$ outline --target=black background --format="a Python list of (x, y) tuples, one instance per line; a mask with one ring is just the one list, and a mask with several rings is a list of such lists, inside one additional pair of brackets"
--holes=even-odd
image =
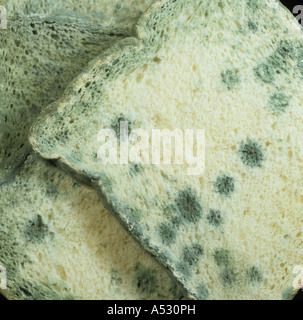
[[(297, 5), (303, 5), (303, 0), (299, 1), (281, 1), (287, 8), (288, 6), (288, 8), (292, 13), (293, 8)], [(303, 291), (301, 290), (297, 295), (294, 300), (303, 300)]]
[[(292, 12), (293, 8), (297, 5), (303, 5), (303, 0), (300, 0), (302, 1), (300, 4), (300, 1), (280, 1)], [(295, 300), (303, 300), (303, 291), (301, 290), (294, 299)], [(0, 300), (5, 300), (5, 298), (0, 295)], [(266, 1), (268, 0), (263, 0)]]

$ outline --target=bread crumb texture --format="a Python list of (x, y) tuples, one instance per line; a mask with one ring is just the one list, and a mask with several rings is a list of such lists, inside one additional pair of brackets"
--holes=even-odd
[(0, 68), (1, 77), (0, 82), (0, 102), (1, 106), (0, 115), (0, 185), (10, 178), (14, 171), (24, 160), (31, 149), (27, 139), (29, 128), (35, 118), (43, 108), (52, 102), (60, 98), (69, 82), (85, 68), (89, 61), (102, 52), (115, 42), (125, 37), (121, 30), (128, 35), (129, 29), (122, 24), (115, 25), (111, 18), (103, 17), (104, 28), (99, 24), (98, 28), (86, 20), (67, 15), (63, 16), (37, 16), (31, 17), (9, 16), (8, 28), (0, 31), (0, 55), (1, 59)]
[(107, 300), (137, 300), (141, 299), (158, 300), (185, 299), (184, 293), (161, 266), (133, 240), (116, 220), (104, 207), (95, 190), (79, 183), (50, 163), (34, 155), (30, 155), (13, 182), (1, 187), (0, 226), (0, 265), (7, 267), (7, 289), (1, 292), (13, 299), (40, 300), (64, 299)]
[(33, 14), (49, 14), (65, 12), (72, 12), (78, 14), (80, 13), (94, 15), (96, 16), (101, 14), (112, 15), (124, 19), (137, 18), (148, 9), (148, 7), (156, 0), (83, 0), (79, 1), (71, 0), (58, 0), (54, 1), (50, 0), (42, 0), (38, 1), (32, 0), (3, 0), (9, 12), (19, 13), (24, 15)]
[(123, 38), (128, 29), (121, 23), (112, 24), (112, 18), (102, 18), (105, 26), (96, 28), (86, 21), (68, 15), (62, 16), (10, 17), (8, 29), (0, 32), (0, 71), (1, 75), (0, 96), (0, 223), (0, 265), (5, 266), (7, 271), (7, 289), (1, 292), (10, 299), (42, 300), (57, 299), (184, 299), (184, 294), (162, 267), (132, 240), (104, 207), (93, 189), (80, 184), (58, 169), (53, 164), (33, 155), (27, 156), (32, 152), (27, 137), (29, 128), (37, 115), (44, 107), (61, 96), (66, 86), (86, 65), (89, 61), (119, 39)]
[[(191, 297), (198, 299), (290, 299), (295, 292), (292, 286), (294, 266), (302, 265), (303, 223), (302, 213), (303, 197), (303, 155), (302, 72), (303, 38), (302, 29), (290, 13), (276, 1), (180, 0), (164, 0), (156, 3), (141, 19), (137, 28), (138, 39), (123, 40), (76, 80), (66, 96), (52, 106), (52, 111), (47, 118), (41, 117), (33, 129), (31, 141), (35, 149), (48, 158), (58, 158), (77, 172), (93, 180), (100, 195), (123, 225), (143, 247), (155, 256), (185, 288)], [(117, 119), (128, 119), (132, 128), (153, 129), (206, 129), (206, 168), (203, 176), (187, 176), (186, 165), (145, 165), (134, 174), (133, 165), (103, 165), (95, 158), (100, 146), (97, 140), (98, 132), (104, 128), (117, 128)]]

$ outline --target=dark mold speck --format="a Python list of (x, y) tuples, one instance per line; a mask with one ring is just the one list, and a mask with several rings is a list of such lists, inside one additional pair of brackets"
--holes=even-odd
[(226, 267), (230, 265), (231, 261), (229, 251), (225, 249), (216, 249), (213, 255), (214, 259), (216, 263), (219, 267)]
[(127, 119), (121, 116), (122, 117), (118, 117), (112, 122), (111, 127), (115, 132), (118, 139), (120, 140), (121, 126), (121, 122), (127, 122), (128, 130), (128, 136), (131, 132), (132, 128), (132, 123)]
[(293, 42), (291, 42), (287, 40), (283, 40), (279, 45), (277, 48), (276, 52), (281, 56), (286, 59), (290, 59), (293, 58), (295, 51), (295, 49), (292, 43)]
[(58, 190), (57, 190), (56, 186), (52, 185), (48, 185), (46, 191), (46, 196), (50, 198), (56, 198), (59, 194)]
[(235, 272), (232, 269), (228, 268), (224, 268), (220, 274), (220, 279), (224, 287), (231, 287), (236, 281), (237, 276)]
[(245, 141), (247, 142), (242, 142), (240, 148), (239, 152), (241, 160), (242, 160), (243, 164), (252, 168), (259, 167), (261, 167), (262, 163), (264, 160), (264, 154), (263, 150), (261, 146), (258, 142), (250, 141)]
[(258, 9), (259, 9), (259, 4), (257, 0), (246, 0), (248, 7), (254, 11)]
[(220, 194), (221, 196), (225, 196), (225, 197), (229, 196), (234, 192), (235, 188), (235, 182), (234, 178), (230, 177), (226, 175), (222, 175), (218, 177), (214, 185), (215, 191), (215, 192)]
[(130, 175), (133, 177), (137, 176), (143, 172), (144, 168), (145, 167), (141, 164), (131, 164), (130, 167), (129, 172), (130, 170)]
[(209, 224), (215, 227), (219, 227), (222, 224), (223, 220), (221, 212), (218, 210), (213, 210), (211, 209), (208, 214), (207, 216), (207, 220)]
[(182, 260), (190, 266), (192, 266), (196, 265), (199, 261), (200, 257), (203, 255), (204, 251), (203, 247), (199, 244), (194, 244), (190, 246), (187, 246), (183, 249)]
[(231, 90), (235, 88), (240, 81), (240, 76), (236, 69), (229, 69), (221, 73), (221, 77), (223, 82), (229, 90)]
[(294, 55), (294, 49), (293, 44), (289, 41), (282, 41), (277, 47), (275, 51), (267, 58), (265, 62), (262, 63), (255, 68), (255, 75), (265, 83), (269, 83), (274, 82), (276, 74), (282, 71), (286, 72), (287, 70), (286, 66), (288, 59), (292, 59)]
[(124, 206), (120, 209), (124, 216), (126, 216), (132, 219), (132, 220), (139, 221), (141, 219), (142, 213), (141, 211), (135, 208), (129, 207), (131, 206), (125, 205), (127, 206)]
[(178, 229), (181, 223), (181, 221), (179, 217), (173, 217), (171, 220), (172, 225), (177, 229)]
[(268, 61), (276, 70), (281, 71), (286, 71), (287, 60), (293, 58), (294, 54), (294, 48), (293, 44), (289, 41), (281, 41), (274, 53), (268, 58)]
[(255, 33), (256, 32), (258, 31), (258, 27), (252, 20), (248, 20), (248, 24), (247, 22), (248, 26), (249, 30), (250, 30)]
[(207, 300), (209, 297), (209, 291), (207, 287), (204, 283), (201, 283), (197, 288), (197, 299), (200, 300)]
[(158, 230), (160, 238), (163, 244), (168, 246), (174, 243), (176, 239), (177, 235), (175, 228), (172, 224), (168, 223), (163, 223), (159, 226), (159, 230)]
[(253, 284), (260, 283), (263, 279), (262, 273), (261, 272), (258, 268), (254, 266), (254, 267), (249, 268), (247, 271), (247, 275), (249, 282)]
[(187, 222), (194, 223), (198, 222), (200, 219), (202, 215), (203, 211), (202, 207), (199, 202), (197, 197), (191, 190), (187, 189), (188, 190), (180, 191), (177, 198), (175, 202), (175, 207), (177, 212), (181, 218)]
[(43, 240), (44, 240), (48, 233), (48, 226), (44, 224), (43, 223), (42, 218), (40, 215), (36, 215), (38, 216), (33, 220), (30, 220), (28, 223), (26, 228), (25, 229), (24, 234), (26, 239), (33, 242), (40, 242)]
[(142, 267), (139, 267), (136, 273), (136, 285), (140, 292), (144, 294), (152, 294), (157, 289), (157, 285), (158, 285), (156, 276), (154, 271), (141, 266)]
[(275, 94), (270, 97), (268, 105), (271, 110), (276, 114), (280, 114), (285, 112), (289, 104), (289, 97), (286, 96), (285, 93), (281, 92)]
[(182, 261), (176, 265), (176, 270), (182, 274), (182, 276), (185, 280), (190, 278), (191, 276), (191, 271), (188, 264), (183, 261)]
[(172, 287), (169, 290), (169, 291), (172, 296), (174, 300), (181, 300), (185, 298), (184, 295), (184, 294), (177, 284), (175, 282), (173, 285), (172, 283)]
[(275, 77), (274, 78), (275, 72), (275, 71), (273, 67), (269, 64), (264, 62), (264, 63), (259, 64), (254, 70), (256, 77), (257, 77), (265, 83), (270, 83), (274, 81)]

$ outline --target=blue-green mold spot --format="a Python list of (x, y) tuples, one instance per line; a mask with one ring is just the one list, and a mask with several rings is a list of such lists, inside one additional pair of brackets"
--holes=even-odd
[(158, 233), (161, 240), (163, 244), (168, 246), (172, 244), (176, 241), (177, 235), (175, 227), (170, 223), (163, 223), (159, 225)]
[(257, 142), (248, 140), (249, 141), (242, 142), (239, 150), (240, 158), (244, 165), (253, 168), (258, 167), (262, 167), (261, 166), (264, 160), (264, 154), (262, 146)]
[(261, 62), (254, 70), (255, 76), (261, 80), (265, 83), (272, 83), (275, 79), (275, 72), (274, 68), (270, 64), (266, 62)]
[(231, 261), (230, 254), (228, 250), (224, 249), (216, 249), (213, 254), (213, 257), (216, 263), (219, 267), (226, 267), (230, 265)]
[(140, 174), (144, 171), (144, 166), (141, 164), (131, 164), (129, 170), (131, 176), (134, 177), (138, 176)]
[(137, 222), (138, 221), (141, 219), (142, 213), (141, 211), (135, 208), (129, 207), (131, 206), (126, 205), (120, 210), (122, 211), (124, 216), (127, 216), (132, 219), (132, 220)]
[(254, 33), (258, 31), (258, 25), (257, 27), (256, 23), (249, 19), (247, 23), (248, 27), (248, 29)]
[(281, 294), (282, 299), (285, 300), (289, 300), (293, 299), (294, 295), (295, 295), (295, 292), (294, 288), (290, 287), (289, 287), (285, 289), (284, 289)]
[(246, 0), (247, 6), (254, 11), (258, 9), (259, 9), (259, 4), (257, 0)]
[(221, 73), (221, 77), (222, 81), (229, 91), (233, 89), (238, 85), (240, 81), (240, 77), (239, 73), (236, 68), (231, 68)]
[(135, 276), (135, 280), (136, 286), (142, 294), (151, 294), (155, 292), (157, 288), (158, 284), (158, 282), (155, 271), (150, 269), (148, 269), (142, 266), (140, 266), (136, 272)]
[(224, 287), (229, 287), (233, 286), (237, 279), (237, 276), (235, 272), (230, 268), (225, 268), (221, 271), (220, 276), (220, 278), (221, 282)]
[(81, 185), (79, 182), (75, 181), (76, 182), (73, 182), (72, 186), (74, 189), (78, 189), (82, 186)]
[(177, 229), (178, 229), (181, 224), (181, 218), (176, 216), (174, 217), (170, 220), (170, 221), (173, 226)]
[(253, 284), (256, 284), (262, 282), (263, 278), (262, 272), (257, 267), (253, 266), (247, 270), (247, 277), (249, 282)]
[(294, 46), (292, 42), (288, 40), (282, 40), (280, 44), (278, 46), (276, 50), (277, 53), (281, 56), (286, 59), (292, 59), (295, 55), (295, 50)]
[(24, 235), (26, 240), (33, 242), (40, 242), (44, 240), (48, 233), (48, 226), (43, 223), (41, 215), (37, 215), (34, 219), (29, 221), (24, 231)]
[(215, 192), (220, 194), (222, 196), (227, 197), (231, 195), (234, 192), (235, 188), (235, 182), (234, 178), (231, 177), (226, 175), (220, 175), (217, 179), (214, 185)]
[(56, 197), (60, 194), (59, 193), (57, 189), (56, 186), (50, 184), (49, 186), (48, 184), (45, 195), (50, 198), (58, 198)]
[(191, 275), (191, 271), (188, 264), (186, 262), (182, 261), (180, 262), (176, 265), (176, 270), (180, 273), (182, 274), (183, 279), (187, 280), (188, 279), (189, 279)]
[(121, 122), (127, 122), (127, 124), (128, 136), (131, 133), (132, 129), (132, 122), (127, 119), (127, 118), (123, 116), (118, 116), (120, 117), (116, 117), (112, 122), (110, 127), (113, 129), (118, 139), (120, 140), (121, 126)]
[(291, 42), (287, 41), (281, 41), (274, 53), (268, 58), (268, 62), (275, 70), (275, 72), (280, 71), (286, 71), (286, 69), (287, 61), (292, 58), (295, 54), (294, 52), (294, 48)]
[(270, 97), (268, 104), (269, 109), (274, 113), (276, 114), (280, 114), (284, 113), (289, 105), (290, 98), (283, 92), (279, 92), (274, 94)]
[(203, 247), (199, 244), (192, 244), (194, 245), (184, 247), (182, 255), (182, 260), (187, 264), (190, 266), (192, 266), (196, 265), (199, 261), (200, 257), (203, 255), (204, 251)]
[(222, 214), (219, 210), (215, 210), (211, 209), (206, 217), (209, 224), (215, 227), (219, 227), (223, 222), (223, 219)]
[(190, 189), (187, 189), (179, 192), (175, 202), (175, 208), (180, 217), (185, 221), (191, 223), (195, 223), (199, 221), (201, 219), (203, 211), (202, 207), (197, 197)]
[(111, 272), (110, 278), (111, 284), (117, 285), (122, 284), (123, 280), (122, 279), (119, 275), (118, 271), (114, 269)]
[(173, 300), (180, 300), (185, 298), (184, 295), (184, 294), (180, 288), (176, 283), (173, 283), (170, 289), (169, 290), (169, 291), (173, 298)]
[(275, 79), (275, 75), (280, 73), (281, 71), (286, 72), (287, 70), (286, 65), (287, 67), (287, 61), (295, 56), (295, 52), (293, 44), (290, 41), (284, 40), (279, 43), (276, 49), (265, 61), (260, 64), (254, 69), (255, 75), (265, 83), (272, 83)]
[(209, 298), (209, 291), (207, 287), (204, 283), (200, 283), (196, 290), (197, 294), (197, 299), (200, 300), (208, 300)]

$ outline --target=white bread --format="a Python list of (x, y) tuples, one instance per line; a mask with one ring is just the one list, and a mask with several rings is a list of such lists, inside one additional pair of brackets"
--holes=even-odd
[(10, 299), (35, 300), (56, 300), (67, 299), (104, 300), (179, 299), (184, 298), (184, 294), (170, 278), (164, 268), (138, 246), (103, 206), (95, 191), (90, 187), (80, 184), (51, 164), (32, 154), (21, 167), (14, 181), (1, 187), (0, 210), (0, 265), (5, 266), (7, 270), (7, 289), (1, 292)]
[(27, 156), (32, 151), (28, 143), (27, 135), (29, 127), (41, 109), (54, 100), (59, 98), (68, 83), (79, 73), (89, 60), (126, 35), (131, 31), (125, 24), (112, 24), (113, 18), (103, 18), (104, 28), (95, 27), (83, 20), (70, 16), (62, 16), (9, 17), (8, 30), (0, 30), (0, 54), (2, 58), (0, 65), (1, 79), (0, 94), (0, 134), (1, 138), (0, 195), (0, 265), (7, 269), (7, 289), (1, 291), (9, 299), (43, 300), (56, 299), (181, 299), (184, 295), (163, 269), (129, 237), (119, 224), (114, 220), (102, 204), (94, 190), (77, 182), (51, 164), (34, 155)]
[(103, 27), (100, 23), (97, 27), (86, 20), (67, 15), (63, 16), (31, 16), (25, 17), (9, 16), (7, 29), (0, 29), (0, 55), (1, 59), (0, 68), (0, 125), (1, 129), (0, 138), (0, 186), (13, 176), (15, 170), (22, 162), (31, 149), (27, 139), (29, 128), (35, 118), (44, 107), (61, 97), (66, 87), (86, 66), (90, 60), (108, 48), (115, 42), (131, 34), (132, 28), (111, 18), (103, 17)]
[(96, 16), (104, 14), (121, 18), (126, 19), (138, 18), (155, 0), (83, 0), (79, 1), (73, 0), (38, 0), (40, 1), (32, 0), (4, 0), (4, 3), (10, 13), (18, 13), (23, 15), (34, 14), (60, 14), (62, 11), (87, 14)]
[[(137, 27), (137, 37), (122, 41), (95, 61), (72, 85), (61, 100), (51, 105), (33, 127), (31, 139), (32, 145), (44, 158), (60, 160), (62, 166), (91, 181), (117, 218), (141, 245), (161, 262), (185, 288), (191, 297), (198, 299), (290, 299), (296, 291), (293, 287), (294, 267), (302, 264), (303, 244), (302, 144), (299, 138), (303, 136), (302, 60), (303, 36), (302, 29), (292, 15), (278, 1), (178, 0), (164, 0), (156, 3), (141, 19)], [(105, 128), (118, 129), (120, 119), (129, 120), (131, 129), (206, 129), (206, 169), (202, 176), (188, 176), (185, 165), (151, 165), (138, 167), (123, 165), (102, 165), (96, 156), (99, 150), (98, 133)]]

